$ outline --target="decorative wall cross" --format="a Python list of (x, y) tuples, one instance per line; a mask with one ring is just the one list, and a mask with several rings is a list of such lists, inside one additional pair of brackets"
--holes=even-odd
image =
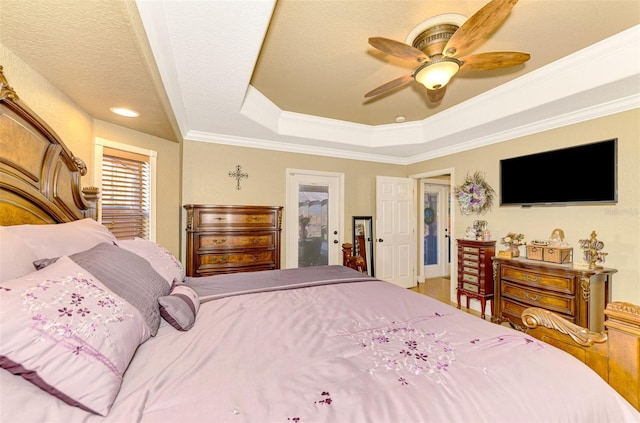
[(235, 171), (229, 171), (228, 176), (236, 179), (236, 190), (240, 190), (241, 188), (240, 183), (241, 179), (248, 178), (248, 174), (241, 171), (241, 166), (237, 164)]

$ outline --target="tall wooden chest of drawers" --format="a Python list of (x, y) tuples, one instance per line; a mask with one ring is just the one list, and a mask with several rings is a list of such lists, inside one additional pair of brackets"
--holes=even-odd
[(238, 206), (216, 205), (196, 205), (190, 204), (184, 206), (187, 212), (187, 243), (186, 272), (188, 276), (196, 277), (227, 273), (269, 270), (280, 268), (282, 206)]
[(509, 321), (517, 326), (522, 326), (521, 314), (527, 307), (538, 307), (555, 312), (573, 323), (599, 333), (604, 330), (604, 310), (609, 300), (609, 287), (613, 274), (618, 270), (605, 268), (593, 269), (580, 268), (571, 264), (555, 264), (519, 258), (513, 259), (494, 257), (495, 288), (495, 321)]
[(474, 298), (480, 300), (481, 306), (481, 318), (485, 318), (486, 301), (489, 300), (491, 309), (494, 293), (492, 266), (492, 258), (495, 254), (495, 241), (475, 241), (473, 240), (457, 239), (458, 265), (457, 306), (461, 308), (461, 295), (466, 296), (466, 307), (469, 308), (469, 299)]

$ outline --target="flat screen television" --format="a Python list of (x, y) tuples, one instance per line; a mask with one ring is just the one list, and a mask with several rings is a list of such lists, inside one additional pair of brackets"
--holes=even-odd
[(500, 206), (517, 205), (521, 206), (617, 203), (617, 138), (609, 140), (500, 160)]

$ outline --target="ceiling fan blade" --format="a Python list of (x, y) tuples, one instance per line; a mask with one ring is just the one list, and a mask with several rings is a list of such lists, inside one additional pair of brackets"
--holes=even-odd
[(388, 82), (376, 88), (365, 94), (365, 98), (373, 97), (388, 91), (406, 84), (413, 80), (413, 75), (411, 74), (406, 75)]
[(437, 90), (433, 90), (427, 89), (427, 95), (430, 102), (433, 103), (439, 102), (444, 96), (446, 92), (446, 86), (443, 87)]
[(504, 68), (518, 65), (530, 60), (530, 54), (521, 52), (492, 52), (490, 53), (484, 53), (467, 56), (459, 59), (462, 63), (459, 71), (478, 71)]
[(484, 37), (493, 31), (507, 17), (518, 0), (492, 0), (467, 20), (451, 37), (447, 43), (443, 51), (443, 55), (450, 57), (459, 57), (464, 55), (473, 49), (479, 44), (484, 41)]
[(368, 41), (370, 45), (387, 54), (398, 58), (410, 61), (414, 61), (421, 63), (429, 60), (428, 56), (421, 51), (407, 44), (394, 40), (381, 37), (371, 37)]

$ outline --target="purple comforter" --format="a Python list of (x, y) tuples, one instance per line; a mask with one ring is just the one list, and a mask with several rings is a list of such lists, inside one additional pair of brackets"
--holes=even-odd
[[(589, 368), (566, 353), (517, 331), (486, 321), (428, 297), (338, 266), (312, 269), (287, 270), (219, 276), (188, 281), (198, 289), (206, 303), (201, 306), (193, 329), (183, 333), (163, 322), (157, 336), (141, 345), (124, 376), (122, 387), (108, 416), (104, 418), (65, 404), (25, 380), (0, 371), (0, 421), (23, 422), (228, 422), (233, 423), (352, 422), (357, 423), (468, 422), (517, 423), (528, 422), (640, 422), (638, 412)], [(261, 293), (253, 281), (267, 287)], [(244, 295), (231, 296), (230, 289)], [(291, 290), (300, 281), (304, 287)]]

